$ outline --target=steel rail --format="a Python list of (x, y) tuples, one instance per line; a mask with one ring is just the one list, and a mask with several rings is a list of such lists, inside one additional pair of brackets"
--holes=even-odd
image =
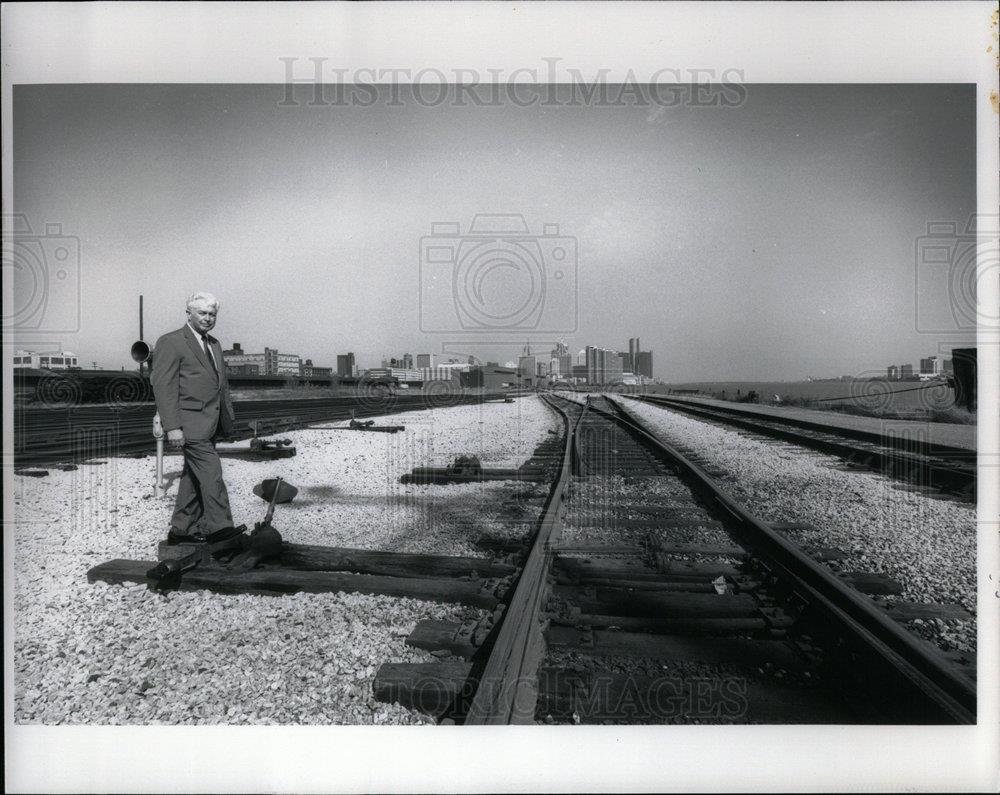
[[(146, 405), (117, 409), (107, 406), (84, 406), (73, 408), (32, 409), (22, 414), (15, 412), (14, 445), (12, 459), (17, 466), (61, 463), (92, 452), (94, 456), (151, 452), (154, 445), (151, 429), (154, 406)], [(259, 431), (260, 435), (283, 432), (306, 427), (312, 424), (358, 417), (370, 417), (437, 407), (423, 395), (397, 396), (379, 406), (374, 399), (361, 400), (348, 398), (259, 401), (240, 401), (235, 404), (238, 418), (236, 429), (229, 440), (236, 441), (248, 439), (255, 435), (251, 422), (265, 424), (270, 420), (272, 426)], [(499, 397), (494, 394), (460, 396), (448, 405), (475, 405)]]
[(848, 438), (894, 448), (906, 452), (947, 459), (951, 458), (962, 460), (975, 457), (976, 450), (933, 443), (920, 439), (909, 439), (852, 428), (826, 424), (799, 418), (765, 414), (732, 406), (717, 406), (674, 397), (657, 395), (626, 395), (626, 397), (655, 405), (663, 405), (692, 407), (791, 426), (818, 432), (833, 434)]
[(533, 723), (538, 695), (538, 670), (545, 654), (544, 629), (542, 615), (548, 590), (547, 576), (562, 526), (562, 506), (570, 483), (574, 458), (576, 431), (587, 409), (584, 405), (574, 425), (568, 412), (547, 397), (543, 397), (546, 403), (562, 416), (566, 431), (566, 439), (559, 473), (552, 487), (526, 560), (517, 581), (492, 648), (481, 673), (464, 722), (468, 725), (501, 725)]
[(779, 578), (789, 581), (806, 602), (818, 606), (842, 631), (899, 674), (914, 696), (925, 698), (928, 716), (940, 723), (974, 724), (976, 720), (976, 684), (958, 670), (935, 648), (918, 638), (895, 622), (866, 596), (847, 585), (830, 570), (814, 560), (747, 510), (700, 467), (654, 433), (614, 398), (607, 397), (618, 413), (610, 413), (596, 407), (590, 409), (628, 427), (668, 458), (676, 462), (690, 477), (701, 491), (736, 519), (749, 536), (748, 541), (756, 553), (766, 558)]
[[(976, 466), (940, 459), (941, 454), (919, 453), (899, 449), (904, 440), (855, 430), (852, 435), (841, 433), (837, 427), (808, 423), (809, 430), (843, 438), (855, 438), (880, 447), (876, 449), (859, 448), (836, 440), (816, 437), (803, 432), (777, 427), (784, 423), (783, 418), (732, 412), (727, 408), (656, 399), (644, 401), (656, 406), (678, 410), (697, 418), (718, 421), (734, 427), (768, 436), (849, 460), (864, 459), (868, 465), (887, 475), (903, 479), (897, 473), (913, 472), (930, 474), (934, 477), (922, 485), (944, 487), (961, 492), (973, 492), (976, 484)], [(943, 448), (952, 451), (951, 455), (962, 452), (966, 458), (975, 456), (974, 451), (963, 451), (959, 448)], [(902, 471), (892, 465), (906, 467)]]

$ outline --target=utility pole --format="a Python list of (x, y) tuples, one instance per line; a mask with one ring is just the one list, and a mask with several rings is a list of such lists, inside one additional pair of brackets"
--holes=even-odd
[[(143, 324), (143, 295), (140, 293), (139, 300), (139, 340), (144, 341)], [(144, 363), (140, 361), (139, 364), (139, 370), (140, 376), (144, 376)]]

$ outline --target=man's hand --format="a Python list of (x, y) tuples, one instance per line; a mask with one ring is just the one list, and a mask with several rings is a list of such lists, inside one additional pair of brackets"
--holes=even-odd
[(183, 430), (179, 428), (167, 431), (167, 439), (172, 448), (176, 449), (180, 449), (183, 447), (185, 440)]

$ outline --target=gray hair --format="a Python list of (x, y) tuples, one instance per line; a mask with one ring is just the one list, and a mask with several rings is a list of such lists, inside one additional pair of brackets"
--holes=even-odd
[(192, 294), (187, 300), (187, 309), (190, 310), (195, 304), (203, 304), (214, 307), (218, 310), (220, 307), (220, 303), (216, 297), (209, 292), (199, 291)]

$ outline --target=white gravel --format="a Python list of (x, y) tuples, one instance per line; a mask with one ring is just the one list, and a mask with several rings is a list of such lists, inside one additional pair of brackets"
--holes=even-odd
[[(86, 570), (112, 558), (154, 560), (157, 542), (165, 537), (182, 459), (168, 456), (164, 468), (172, 483), (162, 500), (151, 497), (154, 459), (115, 458), (69, 472), (50, 469), (48, 478), (15, 476), (15, 503), (7, 518), (15, 559), (15, 720), (20, 723), (254, 723), (420, 723), (426, 720), (414, 711), (373, 701), (371, 681), (382, 662), (431, 661), (436, 658), (403, 645), (418, 619), (459, 619), (479, 615), (475, 610), (408, 599), (352, 594), (304, 594), (276, 597), (213, 594), (209, 592), (154, 594), (143, 586), (89, 585)], [(404, 413), (377, 418), (378, 424), (403, 424), (407, 430), (394, 434), (309, 429), (287, 434), (297, 446), (298, 456), (268, 463), (222, 458), (236, 523), (260, 520), (266, 505), (250, 491), (257, 481), (280, 474), (301, 490), (295, 502), (278, 507), (274, 522), (288, 542), (447, 554), (481, 554), (470, 542), (492, 526), (505, 527), (511, 494), (527, 491), (511, 481), (449, 486), (400, 485), (399, 477), (416, 466), (444, 466), (460, 454), (477, 454), (487, 467), (516, 467), (560, 422), (538, 399), (525, 397), (512, 404), (496, 403)], [(532, 506), (519, 506), (526, 516), (538, 511)]]
[[(769, 522), (803, 522), (815, 529), (789, 532), (789, 537), (803, 545), (839, 547), (852, 555), (838, 564), (841, 569), (885, 574), (903, 585), (903, 598), (914, 602), (959, 603), (975, 615), (976, 603), (976, 506), (953, 500), (923, 496), (875, 472), (837, 470), (844, 463), (836, 457), (753, 438), (654, 406), (627, 400), (627, 408), (646, 421), (668, 441), (691, 448), (713, 466), (728, 472), (727, 489), (756, 515)], [(974, 651), (976, 642), (975, 621), (937, 620), (916, 625), (919, 632), (947, 649)]]

